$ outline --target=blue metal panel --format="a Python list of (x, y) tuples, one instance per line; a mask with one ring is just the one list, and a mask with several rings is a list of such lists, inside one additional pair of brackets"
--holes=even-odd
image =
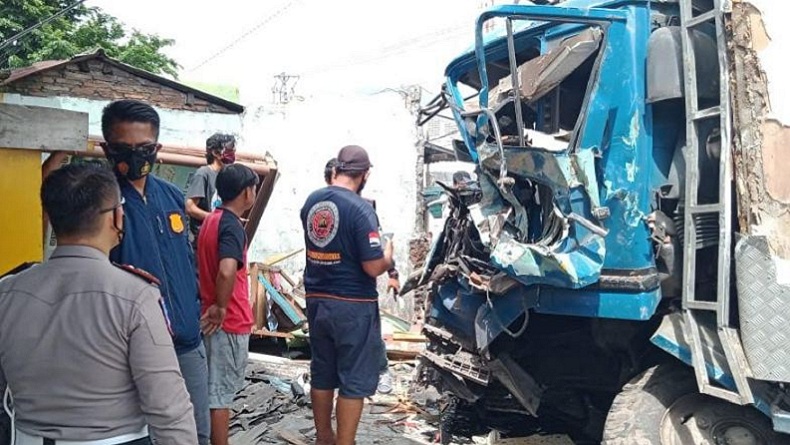
[[(517, 43), (527, 41), (525, 37), (541, 35), (557, 25), (540, 21), (525, 21), (514, 22), (514, 32), (517, 50), (523, 48)], [(450, 63), (446, 69), (445, 74), (448, 78), (457, 79), (470, 70), (476, 68), (476, 58), (475, 51), (476, 45), (473, 45)], [(648, 6), (648, 0), (607, 0), (601, 1), (579, 0), (564, 1), (563, 6), (578, 8), (603, 8), (616, 9), (631, 5), (637, 5)], [(486, 34), (483, 38), (483, 42), (486, 48), (486, 57), (503, 58), (507, 56), (506, 35), (504, 30), (498, 29)], [(515, 7), (530, 7), (528, 4)], [(496, 10), (501, 7), (495, 7), (491, 10)]]
[(258, 276), (259, 281), (264, 287), (267, 293), (274, 303), (276, 303), (283, 311), (290, 321), (298, 327), (302, 325), (307, 321), (299, 315), (288, 302), (262, 274)]
[(639, 293), (618, 293), (583, 289), (571, 292), (565, 289), (551, 288), (541, 288), (538, 303), (534, 310), (539, 313), (560, 315), (633, 320), (648, 320), (655, 312), (661, 298), (659, 290)]
[[(590, 24), (601, 25), (605, 36), (600, 48), (599, 57), (576, 130), (575, 145), (562, 152), (541, 150), (533, 147), (505, 148), (508, 171), (552, 188), (557, 207), (567, 216), (572, 213), (593, 222), (593, 209), (608, 207), (609, 217), (602, 221), (609, 233), (604, 237), (569, 219), (568, 236), (557, 245), (547, 248), (510, 240), (502, 241), (492, 249), (492, 263), (525, 285), (522, 294), (542, 284), (539, 298), (534, 300), (535, 312), (550, 314), (644, 320), (652, 316), (661, 297), (659, 290), (632, 293), (603, 291), (587, 288), (598, 280), (602, 269), (621, 270), (644, 270), (654, 266), (654, 255), (645, 216), (651, 212), (651, 191), (667, 177), (652, 158), (652, 109), (645, 105), (645, 64), (648, 38), (651, 29), (649, 3), (645, 1), (591, 1), (577, 0), (554, 7), (524, 5), (495, 7), (483, 14), (477, 22), (475, 55), (468, 53), (457, 59), (447, 69), (447, 85), (455, 106), (453, 112), (464, 140), (473, 158), (493, 171), (498, 168), (498, 152), (495, 147), (477, 144), (462, 118), (463, 101), (457, 87), (458, 78), (477, 68), (482, 82), (480, 107), (488, 107), (488, 83), (485, 62), (507, 57), (507, 46), (504, 34), (482, 37), (482, 24), (488, 18), (498, 16), (539, 18), (540, 22), (519, 22), (515, 36), (517, 51), (541, 41), (541, 53), (545, 53), (547, 42), (576, 32)], [(484, 187), (484, 214), (495, 213), (496, 201), (485, 195), (498, 194), (497, 190)], [(471, 308), (466, 315), (453, 314), (459, 324), (458, 318), (471, 322)], [(478, 117), (478, 128), (486, 121), (486, 117)], [(517, 307), (512, 319), (524, 310)], [(671, 144), (663, 141), (664, 148)]]
[(478, 348), (483, 350), (508, 327), (527, 310), (545, 314), (632, 320), (647, 320), (654, 312), (660, 300), (658, 291), (635, 294), (617, 293), (592, 290), (584, 290), (572, 292), (562, 289), (542, 286), (516, 287), (502, 295), (491, 295), (487, 297), (484, 293), (473, 289), (460, 281), (451, 280), (439, 286), (438, 292), (434, 294), (431, 316), (450, 328), (469, 339), (476, 338)]
[[(692, 368), (691, 353), (689, 349), (670, 338), (657, 332), (651, 339), (652, 343), (661, 349), (680, 360)], [(733, 391), (737, 391), (733, 377), (722, 369), (706, 361), (706, 368), (708, 376), (713, 380), (724, 387)], [(773, 418), (770, 402), (755, 392), (755, 407), (765, 415)]]
[(646, 168), (652, 164), (652, 141), (646, 128), (650, 121), (650, 109), (644, 106), (646, 45), (650, 30), (650, 17), (648, 8), (628, 7), (627, 11), (631, 19), (628, 26), (614, 24), (608, 28), (599, 78), (593, 87), (584, 116), (579, 147), (580, 152), (590, 150), (600, 156), (598, 181), (601, 205), (609, 208), (611, 216), (604, 222), (609, 232), (606, 241), (608, 247), (604, 269), (639, 269), (653, 266), (654, 257), (645, 218), (650, 212), (652, 169)]
[(444, 325), (456, 332), (460, 332), (465, 337), (471, 340), (475, 338), (475, 320), (478, 310), (485, 302), (485, 296), (477, 292), (471, 292), (455, 280), (451, 280), (446, 283), (439, 286), (432, 303), (430, 316), (438, 320)]

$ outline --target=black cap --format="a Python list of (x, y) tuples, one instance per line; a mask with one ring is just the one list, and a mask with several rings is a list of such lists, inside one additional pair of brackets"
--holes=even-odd
[(241, 164), (231, 164), (221, 169), (216, 178), (216, 188), (219, 196), (223, 202), (227, 202), (231, 201), (237, 197), (247, 188), (258, 184), (259, 178), (257, 174), (250, 168)]
[(338, 171), (366, 171), (372, 167), (366, 150), (360, 146), (350, 145), (342, 148), (338, 154), (337, 158), (336, 169)]

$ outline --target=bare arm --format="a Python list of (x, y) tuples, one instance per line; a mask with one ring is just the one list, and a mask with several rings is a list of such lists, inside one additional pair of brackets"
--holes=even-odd
[(197, 201), (193, 198), (187, 198), (185, 205), (185, 210), (189, 217), (194, 219), (198, 221), (203, 221), (210, 213), (198, 207)]
[(371, 277), (375, 278), (388, 271), (394, 266), (393, 259), (393, 245), (392, 240), (386, 243), (383, 257), (375, 260), (361, 262), (364, 272)]
[(224, 258), (220, 260), (219, 267), (216, 278), (215, 302), (206, 312), (201, 319), (201, 329), (205, 336), (211, 335), (218, 331), (222, 326), (226, 315), (227, 307), (230, 301), (235, 282), (235, 277), (238, 265), (238, 261), (232, 258)]
[(145, 295), (140, 305), (133, 314), (129, 345), (129, 361), (132, 377), (139, 394), (141, 407), (152, 436), (156, 443), (166, 445), (197, 444), (197, 434), (192, 405), (177, 360), (171, 337), (166, 326), (164, 316), (159, 304), (160, 295), (156, 288), (150, 287), (144, 291)]
[(227, 308), (231, 297), (235, 282), (235, 279), (238, 268), (238, 264), (236, 260), (231, 258), (225, 258), (220, 261), (219, 268), (216, 279), (216, 305), (222, 308)]

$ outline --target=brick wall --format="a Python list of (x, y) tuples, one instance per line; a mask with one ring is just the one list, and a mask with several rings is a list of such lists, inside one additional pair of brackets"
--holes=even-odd
[(206, 101), (165, 85), (132, 74), (101, 60), (89, 60), (81, 63), (71, 63), (61, 67), (26, 77), (3, 87), (1, 91), (39, 97), (66, 96), (102, 100), (137, 99), (158, 107), (169, 109), (217, 113), (235, 113), (222, 106)]

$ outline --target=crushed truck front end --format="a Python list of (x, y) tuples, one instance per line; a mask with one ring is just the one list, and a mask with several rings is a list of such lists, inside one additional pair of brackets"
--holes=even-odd
[[(683, 280), (687, 209), (714, 204), (721, 190), (721, 130), (713, 120), (695, 133), (705, 154), (695, 157), (696, 196), (690, 202), (687, 193), (687, 104), (684, 85), (688, 61), (684, 59), (678, 25), (684, 3), (702, 3), (706, 1), (570, 0), (553, 6), (525, 5), (499, 6), (486, 11), (477, 19), (475, 47), (448, 64), (443, 95), (461, 134), (453, 146), (458, 160), (476, 163), (477, 182), (459, 188), (445, 187), (451, 207), (442, 232), (436, 240), (418, 284), (430, 294), (425, 330), (431, 344), (422, 357), (421, 380), (452, 395), (444, 423), (448, 434), (470, 435), (491, 428), (513, 433), (556, 432), (568, 433), (578, 443), (600, 443), (606, 427), (614, 430), (611, 403), (624, 387), (659, 366), (655, 375), (674, 376), (665, 365), (691, 361), (680, 308), (685, 308)], [(717, 294), (720, 221), (692, 214), (696, 294)], [(721, 85), (715, 29), (688, 34), (696, 52), (696, 98), (706, 107), (719, 107)], [(737, 386), (724, 359), (718, 384)], [(495, 19), (503, 26), (484, 35), (485, 23)], [(718, 338), (704, 343), (705, 352), (722, 348)], [(695, 387), (692, 369), (679, 371)]]

